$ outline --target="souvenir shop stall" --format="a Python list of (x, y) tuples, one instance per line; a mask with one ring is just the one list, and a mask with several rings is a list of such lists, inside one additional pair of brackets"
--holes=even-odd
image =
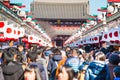
[(87, 45), (91, 45), (93, 47), (101, 47), (101, 43), (107, 42), (107, 46), (113, 45), (117, 51), (118, 49), (119, 51), (120, 43), (120, 13), (119, 8), (120, 4), (118, 4), (119, 2), (115, 3), (117, 2), (108, 2), (108, 6), (106, 7), (100, 7), (102, 8), (97, 10), (102, 12), (98, 15), (94, 15), (90, 16), (90, 17), (87, 21), (87, 23), (84, 23), (82, 26), (80, 31), (79, 31), (74, 35), (69, 38), (64, 44), (65, 46), (78, 47), (82, 47)]
[(27, 14), (27, 12), (21, 10), (20, 8), (22, 8), (22, 4), (15, 4), (11, 3), (8, 1), (2, 1), (4, 2), (0, 2), (0, 48), (5, 48), (9, 46), (10, 46), (8, 43), (12, 41), (12, 43), (10, 44), (14, 44), (12, 46), (15, 46), (20, 43), (24, 43), (26, 48), (29, 48), (29, 45), (33, 44), (37, 46), (50, 46), (51, 48), (52, 44), (51, 40), (48, 36), (40, 26), (41, 25), (39, 25), (34, 21), (36, 20), (33, 20), (31, 16)]

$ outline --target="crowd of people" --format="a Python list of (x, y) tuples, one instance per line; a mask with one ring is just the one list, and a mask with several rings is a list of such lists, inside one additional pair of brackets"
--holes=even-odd
[(25, 49), (25, 45), (23, 43), (19, 43), (15, 48), (13, 45), (9, 45), (9, 46), (3, 49), (1, 47), (0, 52), (0, 80), (120, 80), (120, 54), (119, 50), (117, 50), (112, 46), (106, 47), (105, 43), (99, 48), (93, 47), (89, 45), (86, 46), (81, 48), (72, 48), (67, 46), (67, 47), (58, 48), (54, 47), (50, 48), (51, 47), (41, 47), (33, 46), (29, 49)]

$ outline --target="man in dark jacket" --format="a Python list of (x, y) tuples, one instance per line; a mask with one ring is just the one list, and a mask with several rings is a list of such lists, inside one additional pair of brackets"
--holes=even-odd
[[(22, 64), (21, 64), (17, 62), (17, 51), (16, 48), (11, 48), (9, 50), (8, 53), (6, 53), (7, 54), (6, 56), (8, 57), (5, 57), (7, 61), (8, 60), (8, 63), (3, 66), (3, 74), (4, 74), (4, 78), (5, 78), (5, 80), (19, 80), (19, 78), (21, 78), (22, 75), (24, 71), (23, 70)], [(11, 55), (8, 55), (8, 54), (11, 54)], [(11, 58), (9, 59), (9, 58)], [(8, 59), (7, 59), (8, 58)]]
[(3, 73), (1, 66), (0, 67), (0, 80), (4, 80)]
[(18, 53), (20, 56), (20, 62), (27, 62), (27, 57), (24, 51), (24, 45), (25, 44), (21, 43), (17, 45)]
[(45, 71), (43, 65), (38, 61), (36, 61), (37, 57), (37, 55), (36, 51), (32, 51), (34, 52), (29, 52), (27, 56), (28, 57), (28, 61), (29, 67), (31, 65), (35, 65), (39, 68), (40, 74), (39, 75), (41, 76), (42, 80), (46, 80)]
[(50, 73), (50, 80), (55, 80), (56, 69), (57, 69), (59, 61), (62, 59), (61, 53), (59, 49), (56, 49), (53, 51), (54, 55), (53, 56), (49, 61), (47, 68)]

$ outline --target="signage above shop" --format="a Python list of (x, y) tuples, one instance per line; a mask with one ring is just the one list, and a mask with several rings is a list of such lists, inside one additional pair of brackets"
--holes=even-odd
[(120, 0), (108, 0), (108, 2), (120, 2)]

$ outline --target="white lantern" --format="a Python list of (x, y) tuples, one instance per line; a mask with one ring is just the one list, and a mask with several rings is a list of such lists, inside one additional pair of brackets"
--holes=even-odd
[(35, 25), (35, 22), (33, 21), (31, 21), (32, 25)]
[(92, 20), (91, 22), (90, 20), (90, 25), (94, 25), (95, 23), (96, 22)]
[(103, 15), (101, 14), (99, 14), (98, 17), (98, 19), (102, 20), (103, 19)]
[(27, 16), (26, 15), (25, 11), (20, 11), (19, 16), (23, 17)]
[(37, 25), (36, 24), (35, 29), (39, 29), (39, 26)]
[(108, 6), (107, 11), (108, 13), (112, 13), (114, 11), (114, 7), (112, 6)]
[(30, 17), (29, 16), (26, 20), (27, 22), (31, 22), (32, 18)]
[(17, 6), (13, 6), (13, 8), (20, 11), (21, 9)]
[(91, 27), (88, 25), (91, 25), (87, 23), (85, 27), (87, 28)]

